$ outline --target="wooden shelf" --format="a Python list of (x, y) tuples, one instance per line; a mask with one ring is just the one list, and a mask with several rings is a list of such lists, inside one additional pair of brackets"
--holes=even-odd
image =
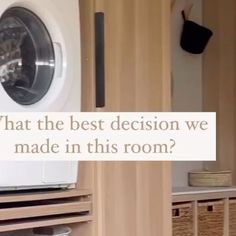
[(0, 193), (0, 232), (10, 231), (24, 229), (54, 225), (75, 223), (91, 221), (92, 219), (91, 213), (92, 211), (92, 194), (90, 190), (81, 189), (83, 190), (64, 190), (42, 191), (36, 191), (26, 192), (26, 191), (14, 193)]
[(51, 226), (66, 224), (79, 223), (88, 222), (92, 221), (92, 217), (91, 215), (85, 216), (73, 216), (68, 215), (68, 216), (49, 217), (45, 217), (34, 219), (29, 219), (13, 221), (6, 222), (0, 223), (0, 233), (3, 232), (19, 230), (34, 228), (40, 227)]
[(235, 198), (236, 198), (236, 188), (235, 186), (233, 187), (212, 187), (208, 188), (190, 187), (178, 188), (174, 188), (172, 194), (172, 202), (175, 203), (181, 202), (196, 201), (206, 200), (213, 199)]
[(37, 191), (24, 191), (12, 193), (1, 193), (0, 196), (0, 203), (12, 202), (16, 202), (35, 201), (44, 200), (55, 199), (66, 198), (79, 197), (83, 196), (90, 195), (92, 194), (91, 190), (85, 189), (80, 189), (76, 190), (61, 190), (41, 191), (43, 190)]
[(0, 209), (0, 221), (5, 220), (19, 219), (26, 218), (45, 216), (59, 215), (64, 214), (71, 213), (90, 212), (91, 210), (91, 201), (80, 202), (76, 201), (74, 202), (68, 202), (58, 204), (56, 201), (54, 204), (37, 205), (22, 207), (8, 207)]

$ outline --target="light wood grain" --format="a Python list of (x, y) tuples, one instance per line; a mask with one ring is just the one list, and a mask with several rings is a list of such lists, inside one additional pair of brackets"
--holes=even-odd
[(72, 236), (82, 235), (85, 236), (94, 236), (98, 235), (97, 232), (97, 222), (99, 219), (97, 213), (97, 183), (98, 179), (96, 177), (96, 162), (80, 162), (79, 165), (79, 172), (77, 188), (79, 190), (84, 188), (88, 188), (90, 189), (92, 193), (90, 197), (92, 203), (90, 220), (92, 219), (92, 216), (95, 220), (96, 221), (91, 221), (88, 223), (83, 223), (83, 224), (75, 222), (74, 224), (69, 225), (72, 229)]
[(169, 170), (166, 166), (159, 163), (147, 162), (108, 162), (102, 164), (101, 171), (102, 183), (101, 204), (99, 209), (102, 213), (98, 214), (103, 218), (102, 227), (99, 231), (104, 235), (111, 235), (115, 236), (121, 234), (125, 236), (131, 235), (136, 236), (147, 235), (171, 235), (171, 203), (169, 188), (170, 184), (169, 179)]
[(62, 217), (47, 217), (39, 219), (29, 220), (20, 220), (18, 221), (5, 223), (5, 222), (0, 224), (0, 232), (4, 232), (11, 231), (26, 229), (41, 227), (50, 226), (60, 225), (64, 225), (73, 223), (73, 226), (76, 222), (76, 224), (81, 225), (82, 222), (88, 222), (92, 221), (92, 217), (90, 216), (64, 216)]
[(209, 0), (207, 1), (203, 1), (203, 12), (204, 24), (213, 30), (214, 34), (206, 51), (203, 58), (203, 103), (204, 111), (213, 111), (217, 112), (217, 162), (208, 163), (208, 167), (211, 169), (228, 169), (232, 170), (233, 176), (233, 184), (236, 184), (235, 141), (236, 143), (235, 126), (236, 119), (235, 116), (236, 112), (235, 103), (236, 94), (235, 89), (235, 81), (236, 71), (235, 67), (236, 59), (236, 32), (235, 28), (236, 16), (236, 2), (233, 0)]
[(170, 110), (170, 46), (169, 42), (170, 32), (170, 28), (166, 26), (170, 24), (170, 1), (138, 0), (127, 1), (123, 0), (117, 1), (104, 0), (94, 1), (98, 4), (96, 10), (105, 12), (105, 59), (106, 107), (101, 111), (161, 111), (164, 109)]
[(198, 203), (197, 201), (193, 201), (192, 203), (193, 209), (193, 222), (194, 236), (198, 236)]
[(91, 210), (91, 203), (92, 202), (89, 201), (85, 202), (73, 202), (57, 204), (39, 205), (30, 206), (22, 207), (16, 207), (6, 208), (0, 209), (0, 220), (6, 220), (19, 219), (35, 217), (46, 216), (59, 215), (71, 213), (88, 212), (92, 211)]
[(95, 53), (95, 47), (94, 40), (95, 36), (94, 23), (94, 0), (79, 0), (80, 7), (81, 37), (81, 42), (82, 74), (81, 81), (82, 79), (82, 105), (81, 109), (85, 112), (90, 112), (95, 110), (95, 81), (94, 77), (95, 71), (95, 61), (94, 57)]
[[(83, 72), (83, 83), (85, 88), (82, 95), (84, 102), (83, 111), (170, 111), (170, 105), (170, 27), (170, 0), (156, 0), (121, 0), (117, 1), (105, 0), (80, 0), (82, 13), (81, 18), (86, 35), (82, 40), (83, 54), (92, 56), (91, 48), (94, 38), (93, 15), (95, 11), (103, 11), (105, 15), (105, 79), (106, 105), (104, 109), (97, 109), (93, 107), (94, 80), (94, 60), (83, 63), (88, 63)], [(90, 163), (84, 162), (80, 167), (79, 187), (92, 189), (93, 195), (93, 215), (94, 219), (92, 223), (73, 226), (73, 236), (81, 235), (86, 236), (141, 236), (145, 235), (152, 236), (171, 236), (171, 200), (170, 163), (120, 162), (94, 162)]]
[(46, 191), (26, 192), (22, 193), (18, 192), (17, 193), (3, 194), (5, 193), (0, 194), (0, 203), (20, 202), (32, 201), (47, 200), (54, 199), (67, 198), (87, 196), (92, 194), (91, 190), (85, 189), (78, 189), (74, 190), (66, 190)]
[(229, 228), (230, 224), (229, 215), (229, 199), (227, 198), (223, 200), (224, 202), (224, 236), (229, 236)]

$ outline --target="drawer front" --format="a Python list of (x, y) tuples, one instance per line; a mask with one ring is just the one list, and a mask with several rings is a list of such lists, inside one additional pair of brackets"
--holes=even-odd
[(198, 203), (198, 228), (199, 236), (222, 236), (224, 233), (224, 202), (222, 201), (209, 201), (211, 202)]
[(193, 209), (191, 204), (179, 204), (177, 205), (173, 205), (172, 210), (172, 214), (173, 232), (173, 236), (191, 236), (195, 235), (193, 233)]
[(231, 199), (229, 202), (229, 236), (236, 236), (236, 199)]

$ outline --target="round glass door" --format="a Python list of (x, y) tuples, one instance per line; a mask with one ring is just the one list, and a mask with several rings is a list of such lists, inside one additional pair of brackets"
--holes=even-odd
[(55, 66), (55, 58), (52, 40), (43, 22), (32, 12), (24, 8), (18, 7), (7, 9), (0, 19), (0, 82), (7, 93), (16, 103), (23, 105), (29, 105), (34, 104), (44, 97), (49, 89), (53, 78)]

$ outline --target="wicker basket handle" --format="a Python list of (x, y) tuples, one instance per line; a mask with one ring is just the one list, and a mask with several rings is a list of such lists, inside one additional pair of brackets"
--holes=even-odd
[(179, 208), (175, 208), (177, 209), (172, 209), (172, 218), (179, 218), (183, 215), (181, 213), (181, 209)]
[(208, 205), (206, 209), (207, 209), (208, 212), (214, 212), (214, 205)]

